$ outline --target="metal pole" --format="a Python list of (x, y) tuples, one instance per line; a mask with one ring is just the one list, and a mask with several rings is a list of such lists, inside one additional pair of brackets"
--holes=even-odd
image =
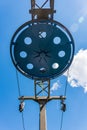
[(46, 122), (46, 107), (44, 103), (44, 101), (40, 103), (40, 107), (39, 120), (39, 130), (47, 130), (47, 126), (46, 128), (47, 125)]
[(20, 99), (18, 100), (33, 100), (38, 103), (40, 107), (39, 120), (39, 130), (47, 130), (47, 126), (46, 122), (47, 124), (46, 119), (46, 103), (47, 103), (52, 100), (64, 100), (67, 98), (64, 96), (56, 96), (46, 97), (44, 96), (35, 98), (37, 97), (33, 96), (29, 97), (31, 96), (22, 96), (18, 98)]

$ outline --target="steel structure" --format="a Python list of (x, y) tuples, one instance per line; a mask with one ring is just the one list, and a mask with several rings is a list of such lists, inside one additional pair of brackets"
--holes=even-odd
[[(30, 15), (31, 13), (32, 20), (25, 23), (17, 29), (12, 38), (10, 46), (10, 52), (13, 63), (15, 65), (16, 69), (20, 71), (23, 75), (34, 80), (34, 87), (35, 95), (32, 97), (27, 97), (25, 96), (19, 97), (19, 100), (32, 100), (37, 101), (40, 107), (40, 130), (46, 130), (46, 112), (45, 106), (48, 101), (55, 100), (63, 100), (67, 97), (63, 96), (57, 96), (51, 97), (50, 94), (50, 80), (59, 76), (67, 70), (71, 64), (73, 59), (74, 53), (74, 41), (71, 34), (65, 26), (58, 22), (53, 20), (54, 16), (54, 13), (56, 13), (56, 10), (54, 10), (54, 0), (46, 0), (41, 6), (36, 2), (39, 0), (31, 0), (31, 8), (29, 11)], [(49, 3), (49, 8), (48, 6)]]
[[(38, 4), (37, 3), (38, 0), (31, 0), (31, 10), (29, 10), (29, 13), (31, 13), (32, 19), (33, 20), (38, 19), (38, 20), (42, 19), (46, 19), (47, 20), (48, 19), (53, 20), (54, 13), (56, 13), (56, 10), (54, 10), (54, 0), (44, 0), (46, 1), (41, 3), (43, 4), (41, 6)], [(49, 7), (44, 7), (46, 6), (49, 1)]]

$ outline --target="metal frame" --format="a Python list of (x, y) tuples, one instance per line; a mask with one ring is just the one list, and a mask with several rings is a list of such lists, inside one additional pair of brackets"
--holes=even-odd
[[(70, 65), (73, 59), (74, 53), (74, 41), (71, 34), (70, 33), (67, 28), (60, 23), (56, 21), (53, 20), (54, 14), (55, 12), (56, 14), (56, 10), (54, 10), (54, 0), (45, 0), (45, 1), (41, 6), (41, 7), (37, 4), (36, 0), (31, 0), (31, 9), (29, 11), (30, 15), (31, 13), (32, 20), (28, 22), (27, 22), (20, 27), (15, 33), (12, 38), (10, 46), (10, 52), (11, 58), (15, 66), (21, 73), (29, 78), (31, 78), (34, 79), (34, 88), (35, 96), (30, 97), (24, 96), (19, 97), (19, 100), (23, 101), (26, 100), (33, 100), (39, 104), (40, 108), (40, 116), (39, 114), (40, 121), (40, 125), (39, 130), (44, 130), (48, 129), (46, 127), (46, 109), (45, 107), (48, 102), (52, 100), (59, 100), (63, 101), (67, 98), (64, 96), (51, 96), (50, 98), (50, 79), (51, 77), (45, 78), (40, 79), (40, 77), (38, 80), (38, 77), (33, 78), (32, 74), (30, 77), (29, 76), (26, 72), (25, 72), (21, 70), (16, 62), (14, 55), (14, 49), (16, 37), (16, 35), (20, 34), (21, 30), (22, 32), (24, 28), (28, 26), (29, 28), (29, 24), (34, 25), (34, 21), (36, 25), (37, 23), (38, 25), (41, 21), (41, 20), (45, 22), (45, 24), (49, 24), (50, 21), (51, 25), (56, 26), (57, 23), (57, 26), (67, 33), (69, 38), (71, 39), (71, 42), (73, 42), (72, 47), (72, 54), (70, 58), (71, 58), (67, 66), (66, 65), (66, 69), (62, 70), (61, 74), (62, 72), (63, 73)], [(49, 3), (49, 7), (45, 8), (46, 5), (48, 1)], [(51, 78), (55, 78), (55, 77), (60, 75), (60, 74), (55, 76), (54, 76)], [(38, 92), (38, 88), (40, 89)], [(43, 95), (45, 94), (46, 96)], [(45, 84), (46, 82), (46, 86)], [(63, 110), (65, 110), (64, 108)]]
[(23, 96), (18, 98), (20, 99), (18, 100), (23, 100), (21, 101), (28, 100), (33, 100), (38, 103), (40, 108), (39, 119), (39, 130), (47, 130), (46, 123), (46, 105), (49, 101), (54, 100), (64, 100), (67, 98), (64, 96), (57, 96), (45, 97), (47, 96), (38, 97), (38, 98), (34, 96), (35, 97), (31, 96), (33, 97), (28, 96), (30, 97)]
[[(55, 12), (56, 14), (56, 10), (54, 10), (54, 0), (46, 0), (41, 6), (41, 7), (37, 4), (36, 0), (31, 0), (31, 10), (29, 10), (30, 15), (31, 13), (32, 19), (32, 20), (39, 19), (39, 20), (42, 19), (47, 19), (45, 20), (49, 19), (52, 20), (54, 15)], [(44, 7), (47, 3), (48, 1), (49, 3), (49, 8), (44, 8)]]
[[(41, 96), (45, 96), (43, 95), (46, 94), (48, 98), (50, 95), (50, 79), (48, 80), (34, 80), (34, 84), (35, 88), (34, 91), (35, 89), (35, 98), (38, 98), (41, 93)], [(38, 92), (38, 88), (39, 86), (40, 90)]]

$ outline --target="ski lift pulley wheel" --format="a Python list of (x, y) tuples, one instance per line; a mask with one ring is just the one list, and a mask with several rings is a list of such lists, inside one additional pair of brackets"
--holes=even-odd
[(21, 73), (29, 78), (36, 79), (52, 79), (60, 75), (66, 71), (70, 65), (72, 61), (74, 54), (74, 42), (72, 36), (66, 27), (64, 26), (60, 23), (56, 21), (46, 20), (36, 20), (34, 21), (29, 21), (24, 24), (20, 27), (18, 29), (14, 34), (11, 41), (10, 48), (10, 52), (12, 60), (15, 66)]

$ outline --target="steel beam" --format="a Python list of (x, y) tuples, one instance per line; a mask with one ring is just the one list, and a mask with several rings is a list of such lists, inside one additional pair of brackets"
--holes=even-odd
[(47, 124), (46, 117), (46, 110), (45, 106), (46, 108), (46, 103), (47, 103), (52, 100), (64, 100), (67, 98), (64, 96), (53, 96), (49, 97), (45, 96), (38, 97), (32, 96), (23, 96), (19, 97), (19, 100), (24, 100), (22, 101), (27, 100), (33, 100), (38, 103), (40, 107), (39, 118), (39, 130), (47, 130), (47, 125), (46, 122)]
[[(29, 10), (30, 15), (31, 13), (32, 20), (39, 19), (37, 20), (44, 19), (51, 19), (52, 21), (54, 13), (56, 13), (56, 10), (54, 10), (54, 0), (46, 0), (42, 5), (41, 7), (37, 4), (36, 0), (31, 0), (31, 10)], [(49, 1), (50, 5), (49, 3), (49, 8), (45, 8), (44, 6), (46, 5), (48, 1)]]
[(47, 102), (51, 100), (65, 100), (66, 98), (66, 96), (53, 96), (49, 97), (43, 96), (39, 97), (31, 96), (22, 96), (17, 99), (22, 100), (33, 100), (37, 102), (45, 100), (45, 102)]

